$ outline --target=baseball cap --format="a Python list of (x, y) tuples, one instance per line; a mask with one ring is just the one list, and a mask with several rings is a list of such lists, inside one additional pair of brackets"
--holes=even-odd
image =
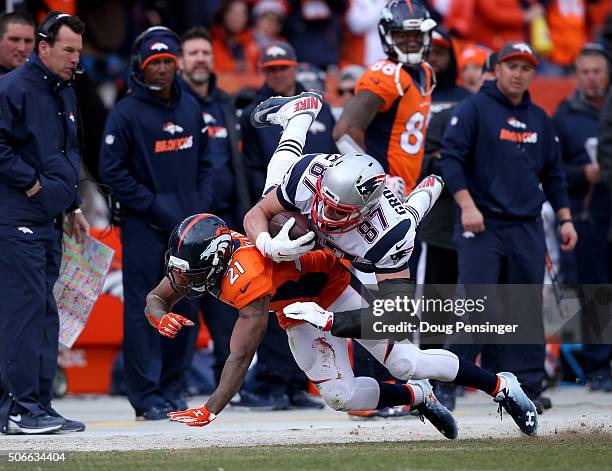
[(285, 17), (287, 14), (287, 9), (285, 5), (282, 0), (260, 0), (254, 5), (252, 13), (256, 19), (265, 14), (272, 13), (277, 15), (280, 17)]
[(482, 68), (482, 72), (483, 74), (487, 72), (493, 72), (495, 64), (498, 62), (498, 54), (497, 52), (493, 52), (488, 55), (486, 59)]
[(534, 51), (529, 45), (523, 42), (507, 42), (498, 53), (497, 61), (500, 63), (515, 58), (523, 59), (529, 61), (534, 67), (538, 65), (538, 61)]
[(437, 27), (432, 33), (432, 45), (436, 45), (449, 50), (452, 50), (452, 42), (450, 36), (446, 31), (446, 30), (441, 27)]
[(483, 67), (485, 63), (488, 56), (488, 51), (481, 47), (475, 46), (468, 46), (463, 50), (458, 59), (459, 67), (461, 69), (468, 64), (474, 64), (480, 67)]
[(174, 59), (176, 61), (177, 57), (179, 54), (179, 46), (177, 38), (170, 31), (152, 31), (142, 40), (139, 49), (141, 60), (141, 71), (154, 59), (165, 57)]
[(262, 55), (260, 65), (263, 68), (275, 66), (281, 66), (296, 65), (297, 63), (296, 53), (292, 46), (288, 43), (280, 41), (276, 41), (265, 48)]

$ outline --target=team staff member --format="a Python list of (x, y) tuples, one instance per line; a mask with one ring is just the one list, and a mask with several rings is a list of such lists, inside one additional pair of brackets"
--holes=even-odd
[[(457, 242), (459, 284), (492, 284), (503, 283), (540, 285), (543, 281), (545, 246), (543, 227), (539, 218), (542, 204), (547, 198), (555, 210), (560, 221), (561, 250), (572, 250), (578, 240), (570, 212), (565, 179), (561, 165), (559, 146), (551, 121), (542, 109), (532, 103), (527, 90), (534, 77), (537, 60), (530, 46), (523, 43), (507, 43), (500, 52), (495, 67), (496, 81), (486, 81), (479, 92), (458, 105), (443, 138), (440, 165), (447, 186), (460, 209), (460, 224), (456, 225), (455, 238)], [(529, 396), (534, 399), (540, 395), (544, 376), (545, 349), (541, 307), (541, 291), (535, 289), (525, 308), (534, 313), (532, 331), (541, 330), (541, 341), (536, 345), (497, 346), (498, 367), (515, 371)], [(452, 345), (450, 350), (469, 359), (475, 358), (480, 347), (473, 345)]]
[[(611, 211), (610, 190), (606, 182), (602, 181), (597, 153), (598, 135), (600, 118), (609, 86), (609, 65), (605, 49), (600, 44), (586, 44), (576, 60), (576, 91), (559, 106), (553, 117), (553, 121), (561, 142), (561, 154), (568, 180), (568, 190), (572, 212), (577, 215), (576, 226), (579, 237), (575, 252), (566, 255), (562, 260), (564, 283), (581, 283), (582, 295), (592, 297), (590, 284), (606, 284), (610, 282), (612, 254), (608, 235)], [(583, 354), (586, 361), (587, 379), (592, 390), (605, 389), (612, 390), (612, 380), (609, 362), (612, 358), (612, 345), (597, 345), (587, 336), (589, 322), (595, 325), (601, 321), (595, 303), (584, 302)]]
[(52, 290), (59, 274), (62, 252), (62, 231), (63, 213), (67, 212), (76, 239), (81, 242), (89, 227), (78, 206), (80, 201), (78, 191), (80, 159), (77, 131), (77, 106), (72, 79), (79, 62), (84, 24), (76, 17), (52, 11), (43, 21), (36, 39), (36, 51), (30, 55), (26, 64), (0, 80), (0, 254), (0, 331), (2, 335), (0, 346), (0, 370), (4, 393), (0, 406), (0, 427), (4, 433), (47, 433), (62, 429), (66, 431), (82, 431), (85, 427), (83, 423), (62, 418), (51, 406), (53, 383), (57, 368), (59, 322), (57, 309)]
[(425, 7), (416, 1), (410, 2), (395, 0), (388, 4), (383, 11), (379, 26), (382, 45), (388, 59), (379, 61), (370, 66), (357, 84), (356, 95), (346, 106), (334, 130), (334, 137), (341, 153), (366, 152), (378, 161), (393, 179), (388, 179), (389, 186), (400, 191), (402, 196), (413, 189), (421, 172), (429, 110), (431, 99), (433, 74), (430, 66), (425, 62), (432, 43), (432, 31), (436, 24)]
[(24, 64), (27, 58), (33, 50), (35, 39), (35, 23), (27, 14), (20, 12), (13, 12), (5, 14), (0, 17), (0, 75), (3, 75)]
[[(147, 294), (163, 276), (159, 260), (163, 258), (167, 239), (174, 226), (187, 215), (209, 209), (213, 193), (207, 149), (207, 137), (200, 106), (191, 96), (182, 92), (175, 79), (176, 62), (179, 51), (179, 38), (165, 27), (153, 27), (141, 34), (134, 43), (133, 75), (130, 80), (131, 93), (117, 104), (107, 119), (100, 158), (100, 173), (103, 181), (111, 187), (115, 196), (127, 210), (121, 233), (123, 251), (124, 311), (124, 354), (127, 394), (138, 418), (145, 420), (165, 419), (168, 411), (183, 408), (185, 404), (184, 372), (190, 362), (197, 332), (195, 328), (172, 344), (150, 333), (142, 316)], [(197, 314), (197, 304), (184, 302), (176, 310), (195, 321)]]

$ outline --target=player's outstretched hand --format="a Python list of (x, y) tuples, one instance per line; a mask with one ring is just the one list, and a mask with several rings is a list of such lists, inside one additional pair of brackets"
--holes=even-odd
[(258, 237), (256, 244), (258, 248), (275, 262), (291, 261), (296, 259), (313, 249), (315, 244), (314, 240), (315, 234), (311, 231), (294, 240), (290, 240), (289, 232), (295, 223), (295, 218), (289, 218), (277, 235), (273, 238), (266, 232), (261, 233)]
[(190, 320), (180, 315), (171, 312), (162, 317), (162, 318), (156, 325), (152, 323), (156, 321), (151, 316), (147, 316), (149, 320), (157, 329), (160, 334), (173, 339), (183, 326), (194, 326), (195, 324)]
[(168, 413), (167, 416), (173, 421), (184, 423), (190, 426), (202, 427), (207, 425), (215, 419), (216, 415), (207, 410), (207, 406), (203, 405), (202, 407), (189, 409), (181, 411), (177, 411)]
[(286, 316), (293, 319), (306, 321), (323, 331), (329, 331), (333, 325), (334, 313), (321, 308), (316, 302), (296, 302), (285, 307), (283, 311)]

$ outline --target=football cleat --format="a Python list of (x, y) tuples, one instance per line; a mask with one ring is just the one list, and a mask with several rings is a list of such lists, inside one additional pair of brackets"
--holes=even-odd
[(530, 436), (536, 436), (538, 427), (538, 415), (535, 404), (530, 400), (522, 389), (518, 380), (514, 374), (507, 372), (503, 372), (496, 374), (505, 382), (493, 400), (499, 404), (498, 412), (502, 415), (502, 407), (511, 415), (514, 421), (523, 433)]
[(450, 411), (438, 401), (434, 394), (431, 386), (427, 380), (411, 380), (405, 384), (413, 388), (418, 387), (423, 391), (424, 401), (415, 407), (422, 422), (426, 417), (437, 430), (449, 439), (455, 439), (458, 435), (458, 428), (454, 417)]
[(280, 125), (285, 128), (290, 119), (301, 114), (309, 114), (314, 122), (323, 105), (322, 96), (314, 92), (303, 92), (297, 96), (285, 97), (277, 96), (269, 98), (258, 105), (251, 114), (251, 124), (256, 128), (268, 127), (272, 125)]

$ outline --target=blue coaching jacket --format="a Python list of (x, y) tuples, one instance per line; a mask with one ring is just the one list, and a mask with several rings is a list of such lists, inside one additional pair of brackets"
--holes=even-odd
[(516, 107), (500, 92), (495, 81), (486, 81), (478, 93), (462, 101), (453, 112), (442, 141), (440, 166), (449, 191), (453, 194), (462, 189), (468, 189), (477, 206), (487, 221), (504, 220), (528, 220), (539, 216), (543, 202), (548, 199), (555, 210), (569, 206), (565, 178), (560, 161), (559, 143), (550, 119), (541, 108), (532, 103), (527, 91), (522, 100)]
[[(77, 134), (77, 110), (76, 97), (71, 81), (62, 81), (57, 75), (50, 73), (35, 53), (31, 53), (26, 64), (0, 78), (0, 224), (15, 225), (39, 224), (49, 221), (64, 211), (76, 208), (80, 202), (78, 192), (80, 156)], [(41, 190), (29, 199), (24, 192), (33, 186), (38, 178), (41, 184)]]
[(553, 116), (553, 122), (561, 143), (561, 156), (568, 182), (568, 191), (572, 213), (579, 214), (584, 210), (583, 205), (587, 203), (591, 211), (595, 210), (608, 215), (610, 210), (609, 190), (604, 182), (594, 185), (592, 189), (584, 174), (584, 166), (597, 160), (596, 157), (598, 142), (599, 111), (589, 106), (581, 93), (577, 91), (561, 103)]
[(100, 157), (100, 174), (104, 182), (111, 186), (115, 197), (127, 210), (127, 215), (144, 218), (157, 229), (168, 232), (183, 219), (192, 214), (208, 211), (213, 197), (210, 166), (207, 149), (207, 135), (199, 105), (192, 97), (180, 90), (175, 81), (172, 100), (166, 102), (156, 97), (145, 87), (130, 81), (131, 93), (121, 100), (110, 113), (106, 122)]

